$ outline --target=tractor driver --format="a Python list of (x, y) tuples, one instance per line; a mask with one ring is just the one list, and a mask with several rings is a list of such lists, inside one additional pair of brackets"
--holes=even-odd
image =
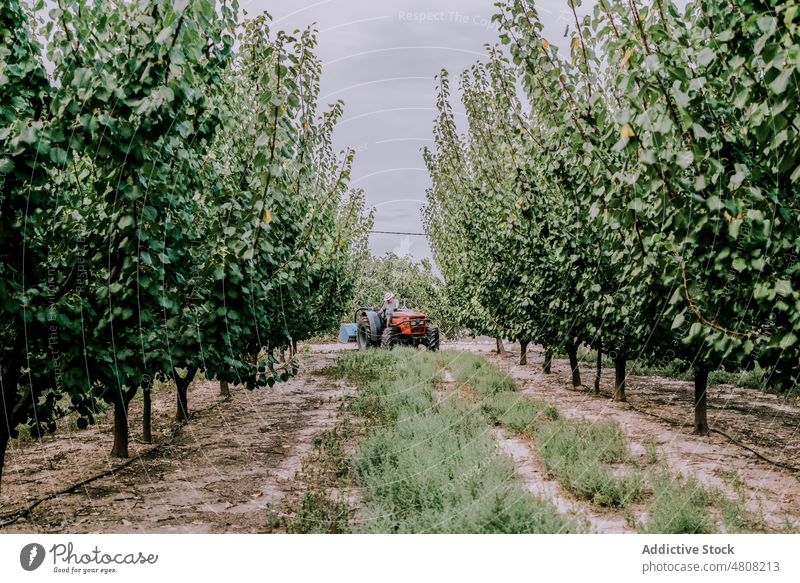
[(378, 311), (379, 315), (383, 316), (388, 327), (391, 323), (393, 312), (399, 308), (399, 303), (392, 292), (387, 292), (384, 298), (384, 302), (382, 306)]

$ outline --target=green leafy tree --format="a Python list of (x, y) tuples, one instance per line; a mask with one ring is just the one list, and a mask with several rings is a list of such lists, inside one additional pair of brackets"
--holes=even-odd
[[(350, 298), (353, 278), (347, 278), (363, 256), (371, 217), (364, 209), (363, 195), (348, 188), (353, 152), (332, 153), (332, 132), (343, 110), (340, 102), (317, 118), (320, 64), (314, 53), (316, 34), (309, 29), (294, 36), (270, 31), (267, 16), (245, 21), (237, 34), (237, 2), (146, 0), (142, 2), (61, 0), (39, 32), (31, 29), (34, 21), (16, 1), (1, 6), (0, 84), (4, 95), (0, 115), (0, 179), (3, 229), (0, 268), (2, 407), (0, 411), (0, 458), (19, 423), (30, 423), (37, 432), (53, 431), (55, 418), (74, 410), (81, 428), (93, 421), (99, 399), (114, 405), (114, 456), (128, 456), (128, 404), (139, 388), (145, 392), (145, 439), (150, 439), (150, 388), (155, 378), (176, 380), (178, 420), (188, 420), (188, 387), (197, 372), (251, 387), (284, 381), (297, 371), (297, 361), (279, 363), (277, 352), (329, 323), (302, 317), (327, 302), (338, 315)], [(53, 65), (52, 82), (43, 67), (39, 36)]]
[[(708, 371), (718, 366), (736, 368), (758, 361), (775, 371), (771, 381), (785, 390), (797, 381), (797, 180), (796, 100), (791, 97), (797, 86), (797, 5), (791, 3), (727, 2), (697, 1), (687, 5), (683, 14), (669, 1), (612, 3), (601, 0), (587, 16), (578, 17), (579, 1), (566, 2), (575, 19), (566, 59), (544, 36), (534, 4), (523, 0), (499, 3), (501, 40), (509, 47), (513, 67), (493, 48), (488, 61), (462, 76), (462, 92), (470, 128), (460, 137), (453, 120), (447, 77), (443, 75), (435, 131), (436, 150), (425, 154), (433, 185), (428, 195), (425, 224), (449, 291), (477, 323), (487, 322), (484, 330), (552, 346), (585, 342), (611, 355), (616, 365), (615, 399), (624, 400), (626, 364), (630, 358), (679, 358), (695, 368), (695, 429), (706, 432), (705, 396)], [(529, 101), (522, 107), (515, 94), (519, 80)]]

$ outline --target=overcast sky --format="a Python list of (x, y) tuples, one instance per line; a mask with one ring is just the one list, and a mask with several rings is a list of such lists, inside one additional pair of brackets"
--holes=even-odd
[[(485, 55), (484, 44), (498, 42), (498, 33), (490, 18), (496, 11), (493, 0), (244, 0), (241, 5), (251, 17), (266, 10), (273, 15), (273, 27), (290, 31), (315, 23), (320, 33), (318, 52), (324, 64), (321, 90), (322, 104), (344, 99), (345, 114), (336, 131), (336, 145), (341, 148), (352, 146), (358, 150), (352, 180), (353, 185), (364, 189), (368, 205), (376, 207), (375, 230), (413, 232), (422, 232), (420, 211), (429, 182), (420, 150), (431, 143), (432, 123), (435, 117), (435, 75), (445, 67), (455, 76)], [(369, 247), (376, 256), (391, 251), (410, 254), (417, 259), (431, 256), (425, 237), (372, 234)], [(561, 44), (566, 24), (573, 20), (565, 0), (541, 0), (536, 3), (546, 27), (545, 34), (553, 43)], [(456, 103), (455, 112), (463, 114), (463, 107)]]

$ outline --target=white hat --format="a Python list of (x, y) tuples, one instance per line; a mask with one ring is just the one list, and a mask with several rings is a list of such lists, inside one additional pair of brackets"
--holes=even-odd
[(392, 292), (388, 292), (385, 294), (384, 301), (386, 301), (387, 302), (392, 300), (393, 298), (394, 300), (394, 295)]

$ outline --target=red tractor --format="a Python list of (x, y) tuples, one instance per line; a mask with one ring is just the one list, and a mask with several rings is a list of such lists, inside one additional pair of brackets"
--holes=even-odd
[(365, 350), (370, 347), (392, 348), (398, 345), (418, 346), (422, 345), (433, 351), (439, 350), (439, 335), (438, 328), (430, 323), (426, 315), (409, 309), (399, 309), (393, 313), (390, 325), (387, 326), (384, 318), (380, 316), (374, 307), (366, 306), (357, 310), (355, 314), (356, 329), (356, 339), (359, 350)]

